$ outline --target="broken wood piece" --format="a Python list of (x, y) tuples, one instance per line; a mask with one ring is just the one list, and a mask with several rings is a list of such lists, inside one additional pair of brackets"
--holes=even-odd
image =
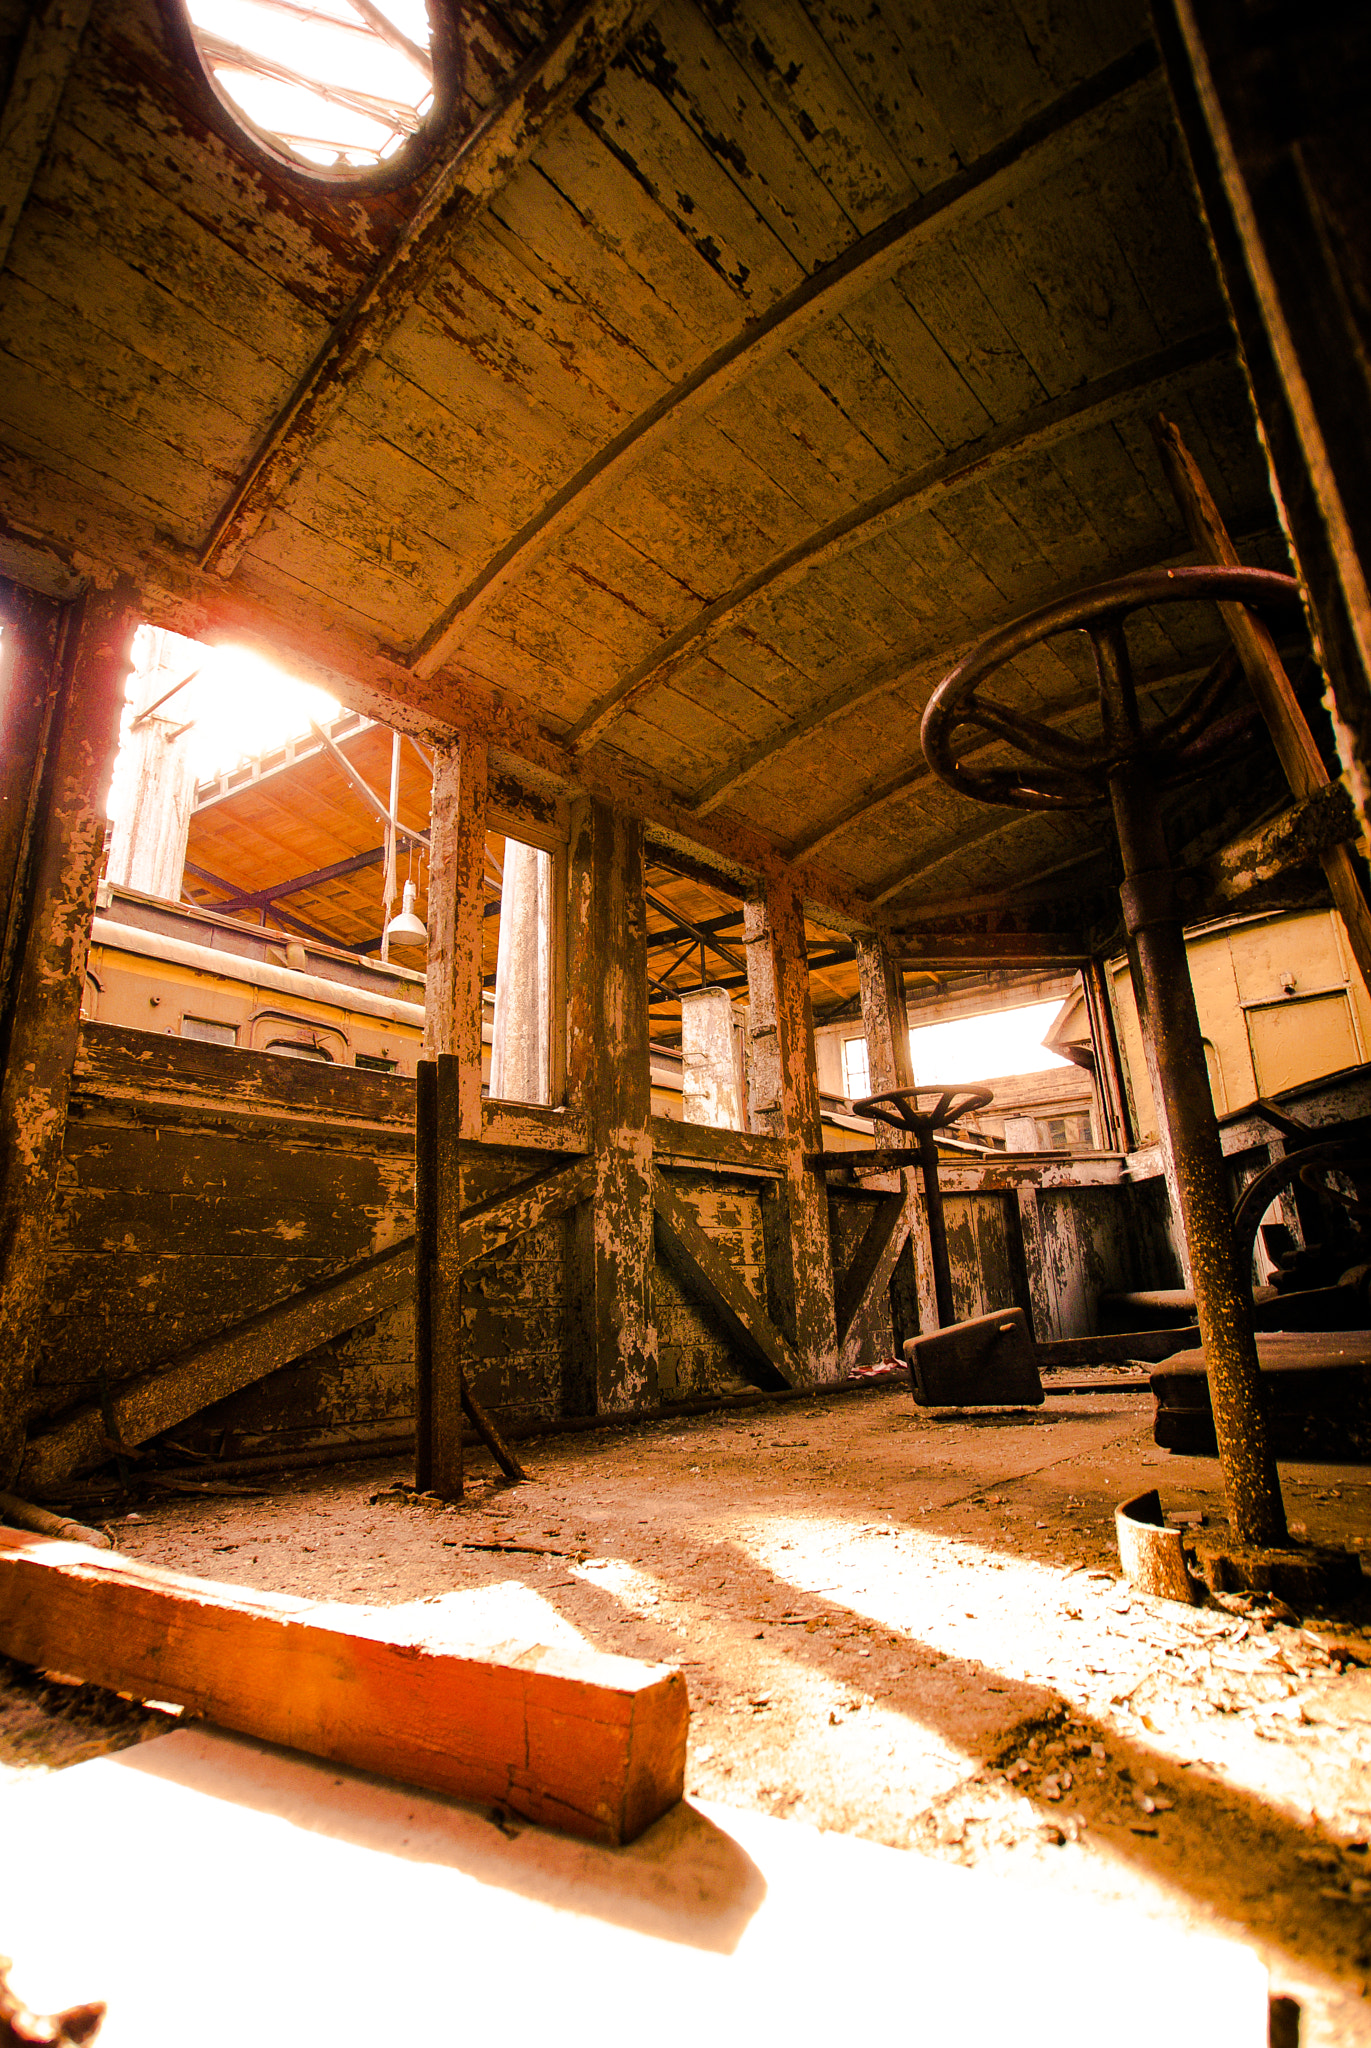
[(88, 1527), (74, 1520), (55, 1514), (6, 1492), (0, 1492), (0, 1521), (18, 1528), (60, 1539), (85, 1543), (97, 1548), (109, 1549), (113, 1547), (110, 1539), (103, 1531)]
[(1163, 1520), (1159, 1493), (1154, 1488), (1119, 1505), (1115, 1512), (1116, 1532), (1120, 1559), (1126, 1579), (1140, 1592), (1189, 1604), (1203, 1604), (1203, 1591), (1189, 1571), (1181, 1529), (1167, 1526)]
[(477, 1401), (463, 1376), (461, 1388), (462, 1408), (508, 1479), (522, 1481), (528, 1478), (525, 1469), (508, 1445), (487, 1413)]
[[(122, 1446), (136, 1446), (412, 1296), (414, 1284), (413, 1238), (407, 1238), (245, 1317), (216, 1336), (111, 1391), (108, 1408)], [(77, 1409), (52, 1428), (30, 1439), (18, 1480), (26, 1491), (50, 1492), (73, 1474), (103, 1463), (110, 1454), (103, 1406), (92, 1403)]]
[(524, 1643), (457, 1649), (425, 1642), (412, 1611), (402, 1617), (230, 1586), (160, 1570), (121, 1555), (0, 1530), (0, 1653), (43, 1669), (55, 1669), (144, 1698), (168, 1699), (233, 1730), (455, 1797), (491, 1803), (563, 1832), (610, 1843), (629, 1842), (682, 1797), (688, 1721), (687, 1686), (680, 1670), (582, 1649)]

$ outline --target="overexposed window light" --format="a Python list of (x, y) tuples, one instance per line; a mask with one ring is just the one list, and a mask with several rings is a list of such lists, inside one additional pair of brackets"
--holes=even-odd
[(910, 1037), (915, 1082), (917, 1086), (954, 1085), (1043, 1071), (1070, 1064), (1059, 1055), (1046, 1049), (1042, 1042), (1062, 1009), (1062, 1001), (1054, 1001), (912, 1029)]
[(390, 159), (419, 128), (432, 106), (431, 30), (425, 0), (284, 0), (187, 0), (187, 10), (198, 51), (225, 100), (256, 130), (289, 157), (321, 170), (364, 170)]

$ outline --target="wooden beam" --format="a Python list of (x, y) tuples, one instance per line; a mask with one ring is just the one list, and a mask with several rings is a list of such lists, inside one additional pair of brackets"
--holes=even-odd
[(962, 967), (1052, 964), (1075, 969), (1083, 966), (1090, 955), (1084, 935), (1043, 932), (995, 932), (984, 934), (942, 934), (908, 931), (900, 933), (893, 944), (905, 970), (917, 970), (941, 965)]
[(245, 910), (274, 907), (282, 897), (301, 893), (382, 863), (385, 858), (385, 847), (378, 847), (351, 856), (330, 865), (256, 891), (240, 894), (214, 907), (219, 914), (233, 916)]
[(652, 1292), (653, 1210), (644, 844), (641, 823), (599, 803), (578, 805), (573, 817), (569, 857), (567, 1099), (585, 1118), (595, 1169), (594, 1192), (573, 1217), (569, 1260), (573, 1411), (610, 1413), (656, 1407), (659, 1398), (658, 1345)]
[(55, 1191), (80, 1028), (80, 1004), (106, 826), (105, 810), (138, 617), (130, 590), (120, 585), (112, 594), (93, 593), (66, 611), (58, 639), (51, 713), (43, 722), (42, 756), (31, 761), (23, 862), (7, 912), (4, 966), (0, 973), (0, 1261), (0, 1485), (7, 1483), (19, 1465), (42, 1319)]
[[(1330, 779), (1266, 622), (1243, 605), (1223, 604), (1219, 609), (1253, 695), (1261, 711), (1293, 795), (1302, 802), (1325, 788)], [(1175, 424), (1159, 416), (1151, 425), (1166, 476), (1201, 560), (1236, 565), (1240, 558), (1197, 463)], [(1319, 857), (1364, 985), (1371, 991), (1371, 916), (1349, 846), (1341, 840), (1324, 848)]]
[(45, 152), (65, 87), (85, 30), (90, 11), (90, 0), (40, 0), (28, 10), (27, 24), (0, 116), (0, 268), (4, 267), (16, 229)]
[(323, 750), (342, 771), (350, 783), (381, 823), (393, 827), (398, 836), (427, 853), (431, 849), (428, 835), (403, 825), (397, 817), (393, 819), (385, 801), (372, 788), (336, 742), (332, 740), (316, 722), (310, 721), (310, 729)]
[(1184, 879), (1187, 885), (1199, 884), (1204, 904), (1227, 908), (1256, 907), (1267, 899), (1265, 892), (1289, 879), (1320, 871), (1328, 854), (1356, 839), (1360, 828), (1350, 796), (1342, 782), (1326, 782), (1305, 800), (1295, 804), (1260, 829), (1232, 840), (1198, 870), (1191, 870)]
[(536, 559), (549, 550), (659, 447), (769, 362), (906, 266), (922, 243), (995, 212), (1134, 120), (1141, 96), (1154, 89), (1155, 53), (1147, 42), (1057, 99), (971, 165), (903, 208), (806, 278), (758, 318), (750, 321), (584, 464), (465, 584), (412, 650), (411, 664), (419, 676), (429, 676), (452, 658), (482, 612)]
[(611, 1843), (629, 1842), (681, 1798), (689, 1713), (682, 1673), (586, 1649), (517, 1644), (463, 1650), (427, 1642), (411, 1619), (196, 1579), (93, 1548), (0, 1529), (0, 1651), (24, 1663), (67, 1673), (143, 1699), (169, 1700), (226, 1728), (460, 1799), (478, 1801), (573, 1835)]
[(586, 0), (520, 68), (499, 100), (435, 167), (394, 243), (367, 279), (281, 407), (217, 517), (201, 555), (201, 565), (228, 575), (359, 377), (476, 222), (545, 135), (606, 69), (643, 14), (642, 0)]
[(1230, 328), (1205, 330), (1028, 411), (890, 485), (784, 551), (723, 594), (636, 663), (586, 710), (571, 731), (572, 742), (581, 749), (599, 743), (617, 720), (651, 690), (666, 684), (677, 670), (734, 627), (738, 612), (764, 595), (773, 600), (812, 572), (973, 482), (980, 488), (1002, 470), (1048, 451), (1067, 438), (1091, 432), (1144, 405), (1171, 402), (1160, 394), (1191, 389), (1197, 368), (1231, 362), (1235, 346)]
[[(365, 710), (389, 728), (413, 729), (446, 744), (463, 737), (489, 749), (493, 766), (552, 784), (565, 797), (584, 796), (616, 807), (654, 828), (654, 855), (741, 892), (785, 854), (774, 838), (734, 813), (697, 820), (679, 795), (656, 776), (606, 751), (580, 756), (528, 714), (519, 711), (476, 675), (443, 674), (422, 682), (324, 594), (197, 571), (176, 555), (154, 524), (123, 505), (119, 509), (41, 463), (0, 445), (0, 486), (7, 512), (0, 530), (0, 565), (63, 593), (126, 571), (138, 581), (144, 618), (210, 644), (225, 641), (263, 652), (292, 673)], [(858, 927), (872, 925), (872, 908), (852, 882), (833, 871), (807, 865), (801, 874), (805, 900)]]
[(724, 1327), (758, 1385), (767, 1389), (793, 1387), (800, 1378), (799, 1364), (792, 1349), (728, 1257), (701, 1227), (687, 1199), (658, 1173), (654, 1186), (655, 1241), (662, 1255), (692, 1292), (699, 1296)]
[[(882, 1093), (915, 1086), (907, 1001), (902, 968), (887, 943), (879, 937), (863, 936), (856, 941), (860, 1000), (871, 1093)], [(903, 1341), (920, 1333), (916, 1267), (907, 1234), (896, 1253), (890, 1278), (890, 1307), (895, 1354), (899, 1357)], [(881, 1133), (884, 1144), (913, 1151), (914, 1137), (886, 1126)], [(901, 1179), (902, 1199), (912, 1218), (913, 1180), (907, 1173)], [(845, 1303), (839, 1300), (840, 1320)]]
[[(1038, 811), (1016, 811), (994, 815), (986, 822), (983, 811), (980, 820), (914, 863), (879, 881), (872, 892), (872, 901), (879, 906), (886, 905), (964, 854), (998, 839), (1017, 835), (1035, 822), (1040, 827), (1055, 815)], [(1056, 821), (1059, 825), (1064, 822), (1058, 814)]]
[(118, 1444), (135, 1447), (410, 1298), (415, 1278), (414, 1238), (410, 1238), (350, 1265), (256, 1312), (112, 1391), (106, 1411), (98, 1403), (82, 1407), (30, 1441), (19, 1476), (20, 1487), (35, 1493), (51, 1492), (75, 1474), (107, 1461)]
[(590, 1199), (596, 1187), (596, 1167), (593, 1158), (586, 1158), (462, 1210), (459, 1231), (459, 1256), (464, 1268)]
[(783, 1216), (774, 1201), (762, 1205), (768, 1272), (768, 1299), (773, 1317), (783, 1329), (793, 1328), (801, 1385), (836, 1380), (839, 1371), (827, 1186), (806, 1156), (822, 1148), (822, 1130), (802, 907), (792, 878), (775, 879), (762, 899), (749, 899), (745, 906), (744, 940), (748, 963), (750, 1008), (748, 1077), (749, 1126), (755, 1131), (770, 1132), (780, 1140), (785, 1174)]
[(1367, 239), (1361, 207), (1370, 178), (1365, 128), (1351, 82), (1364, 77), (1369, 57), (1365, 10), (1329, 8), (1253, 17), (1239, 30), (1232, 8), (1205, 0), (1154, 0), (1150, 14), (1253, 396), (1274, 491), (1296, 556), (1319, 656), (1329, 678), (1329, 702), (1338, 748), (1364, 830), (1371, 828), (1371, 492), (1368, 488), (1371, 411), (1367, 372)]
[(844, 1343), (887, 1257), (893, 1238), (902, 1225), (908, 1228), (908, 1201), (904, 1189), (883, 1198), (876, 1207), (861, 1240), (855, 1250), (837, 1292), (836, 1309), (837, 1340), (840, 1346)]
[[(1021, 599), (998, 605), (977, 620), (974, 628), (950, 645), (942, 630), (891, 658), (883, 658), (863, 674), (843, 684), (772, 737), (758, 742), (712, 779), (695, 797), (695, 817), (703, 820), (750, 779), (791, 748), (817, 736), (871, 698), (933, 673), (938, 679), (965, 657), (987, 634), (1022, 617), (1025, 607)], [(828, 818), (789, 849), (792, 860), (804, 860), (881, 804), (929, 779), (931, 772), (921, 755), (862, 793), (854, 806)], [(1102, 579), (1188, 559), (1188, 554), (1159, 563), (1155, 548), (1145, 548), (1102, 564), (1100, 576), (1092, 577), (1090, 587)], [(1098, 701), (1098, 689), (1070, 691), (1043, 709), (1043, 716), (1063, 716)], [(1153, 677), (1139, 676), (1138, 688), (1159, 687), (1200, 670), (1172, 664)]]

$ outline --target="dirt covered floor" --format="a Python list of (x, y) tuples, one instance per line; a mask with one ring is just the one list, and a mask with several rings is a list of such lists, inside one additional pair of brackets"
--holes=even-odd
[[(1151, 1397), (1132, 1391), (1051, 1399), (1035, 1414), (942, 1418), (917, 1411), (898, 1382), (850, 1396), (545, 1440), (525, 1447), (531, 1482), (506, 1488), (478, 1453), (461, 1508), (412, 1497), (398, 1465), (345, 1466), (266, 1482), (257, 1496), (185, 1497), (146, 1506), (110, 1525), (121, 1548), (141, 1559), (223, 1581), (376, 1606), (429, 1603), (435, 1632), (558, 1636), (684, 1666), (693, 1706), (687, 1792), (1052, 1885), (1062, 1896), (1063, 1967), (1070, 1966), (1070, 1895), (1133, 1899), (1163, 1919), (1237, 1933), (1261, 1951), (1277, 1989), (1302, 2002), (1304, 2045), (1371, 2041), (1371, 1630), (1346, 1621), (1302, 1627), (1250, 1601), (1197, 1610), (1132, 1596), (1120, 1578), (1111, 1517), (1119, 1499), (1158, 1484), (1165, 1504), (1223, 1520), (1216, 1463), (1172, 1457), (1151, 1445)], [(141, 1729), (96, 1696), (46, 1689), (11, 1668), (0, 1702), (0, 1765), (21, 1773), (136, 1738)], [(1361, 1545), (1371, 1538), (1371, 1470), (1286, 1467), (1289, 1516), (1315, 1539)]]

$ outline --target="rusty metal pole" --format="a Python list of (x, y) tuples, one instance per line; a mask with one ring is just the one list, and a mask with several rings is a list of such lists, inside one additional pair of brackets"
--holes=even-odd
[(1243, 1545), (1279, 1548), (1288, 1542), (1284, 1506), (1262, 1395), (1249, 1286), (1238, 1265), (1222, 1154), (1175, 886), (1153, 775), (1145, 765), (1128, 764), (1110, 775), (1109, 788), (1125, 875), (1121, 892), (1125, 926), (1136, 948), (1145, 1032), (1152, 1034), (1161, 1118), (1172, 1158), (1206, 1363), (1218, 1447), (1234, 1534)]
[(953, 1299), (951, 1270), (939, 1176), (938, 1142), (930, 1119), (920, 1118), (915, 1125), (925, 1199), (929, 1242), (939, 1326), (946, 1329), (957, 1321)]

